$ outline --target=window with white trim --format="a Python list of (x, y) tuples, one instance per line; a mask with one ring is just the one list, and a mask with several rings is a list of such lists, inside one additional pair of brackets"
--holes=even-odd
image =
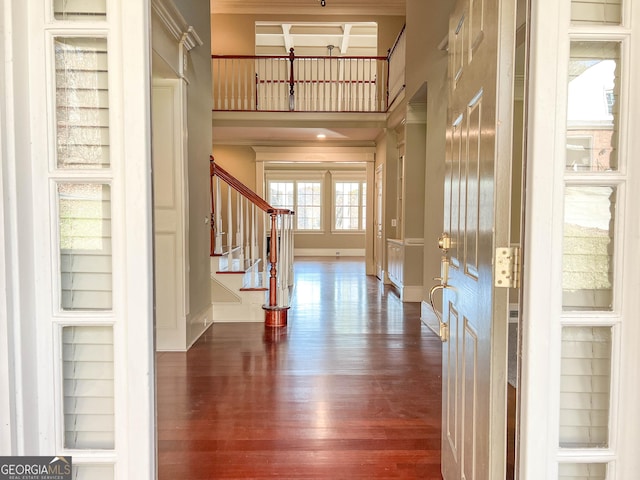
[(322, 231), (323, 197), (324, 172), (276, 172), (267, 174), (267, 200), (273, 207), (289, 209), (295, 211), (295, 231)]
[(333, 196), (333, 231), (364, 231), (366, 218), (366, 180), (363, 173), (332, 172)]

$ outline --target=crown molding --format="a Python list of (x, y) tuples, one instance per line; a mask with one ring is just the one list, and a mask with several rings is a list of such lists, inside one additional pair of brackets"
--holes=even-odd
[(193, 27), (189, 25), (178, 9), (175, 5), (172, 0), (152, 0), (152, 9), (171, 35), (175, 38), (175, 40), (181, 43), (188, 52), (197, 46), (203, 45), (203, 42)]

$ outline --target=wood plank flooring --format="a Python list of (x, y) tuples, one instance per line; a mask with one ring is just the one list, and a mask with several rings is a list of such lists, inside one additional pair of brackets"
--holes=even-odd
[(159, 480), (240, 479), (440, 479), (441, 341), (420, 322), (419, 304), (402, 304), (395, 292), (365, 274), (363, 260), (343, 258), (329, 261), (320, 259), (296, 259), (296, 283), (287, 332), (275, 337), (266, 334), (263, 324), (214, 324), (188, 353), (159, 353), (157, 359)]

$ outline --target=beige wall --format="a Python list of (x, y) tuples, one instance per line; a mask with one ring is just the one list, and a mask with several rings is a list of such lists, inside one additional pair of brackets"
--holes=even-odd
[(216, 163), (218, 164), (255, 192), (257, 192), (256, 183), (255, 152), (251, 147), (247, 146), (213, 145), (213, 155)]
[(210, 290), (209, 227), (202, 221), (209, 218), (209, 158), (212, 142), (211, 117), (212, 104), (211, 89), (212, 80), (211, 73), (210, 48), (209, 3), (186, 0), (173, 0), (189, 25), (193, 26), (204, 43), (192, 49), (189, 56), (188, 73), (189, 84), (187, 92), (188, 164), (189, 218), (189, 254), (190, 316), (198, 316), (211, 305)]
[[(425, 158), (426, 130), (423, 115), (421, 111), (420, 121), (412, 122), (408, 119), (405, 129), (406, 135), (404, 166), (404, 220), (402, 226), (404, 239), (413, 238), (421, 239), (424, 234), (424, 207), (425, 189)], [(421, 110), (424, 110), (424, 105), (421, 105)]]
[[(318, 22), (337, 22), (336, 17), (331, 15), (318, 15), (311, 19), (307, 16), (285, 15), (223, 15), (211, 15), (211, 27), (212, 33), (211, 42), (213, 54), (226, 55), (255, 55), (255, 21), (291, 22), (300, 21), (307, 22), (311, 21)], [(352, 16), (340, 17), (338, 21), (343, 22), (368, 22), (372, 21), (378, 23), (378, 55), (386, 56), (388, 51), (393, 45), (397, 36), (400, 32), (405, 21), (404, 17), (388, 16)]]
[(434, 9), (430, 7), (429, 3), (422, 0), (407, 0), (407, 97), (410, 98), (421, 89), (425, 81), (427, 86), (425, 177), (424, 184), (424, 236), (423, 277), (423, 300), (428, 300), (428, 290), (434, 283), (433, 277), (440, 276), (440, 253), (437, 247), (437, 241), (443, 227), (443, 191), (447, 109), (447, 53), (439, 50), (438, 46), (447, 34), (449, 10), (453, 8), (454, 1), (449, 0), (440, 4), (450, 7)]

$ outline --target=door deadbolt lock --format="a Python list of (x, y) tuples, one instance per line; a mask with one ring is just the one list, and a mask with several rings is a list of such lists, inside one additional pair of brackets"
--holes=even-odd
[(451, 237), (446, 233), (442, 233), (442, 234), (439, 238), (438, 243), (438, 247), (446, 254), (451, 247)]

